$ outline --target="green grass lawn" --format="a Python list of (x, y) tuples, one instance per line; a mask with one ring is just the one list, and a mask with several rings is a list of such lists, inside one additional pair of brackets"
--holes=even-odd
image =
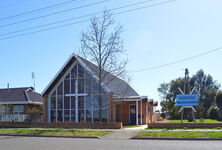
[[(209, 130), (222, 130), (222, 127), (217, 127), (213, 128), (180, 128), (182, 129), (178, 128), (178, 130), (183, 130), (185, 131), (188, 130), (206, 130), (204, 129)], [(146, 130), (177, 130), (176, 128), (146, 128)]]
[[(222, 122), (216, 120), (210, 119), (204, 119), (204, 122), (203, 123), (222, 123)], [(167, 123), (181, 123), (181, 120), (167, 120)], [(201, 119), (196, 119), (196, 123), (202, 123), (202, 121)], [(188, 120), (183, 120), (183, 123), (195, 123), (193, 122), (188, 122)]]
[(171, 137), (178, 138), (222, 138), (222, 132), (216, 131), (143, 131), (139, 132), (136, 136), (137, 137), (169, 137), (173, 138)]
[(61, 136), (103, 136), (112, 132), (108, 131), (104, 131), (88, 130), (75, 129), (65, 130), (55, 130), (39, 129), (28, 129), (24, 128), (26, 129), (0, 129), (0, 134), (11, 134), (28, 135), (44, 135)]

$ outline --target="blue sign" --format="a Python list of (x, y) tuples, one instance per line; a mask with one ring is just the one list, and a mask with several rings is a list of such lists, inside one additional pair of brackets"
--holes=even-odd
[(176, 95), (176, 105), (179, 106), (194, 106), (198, 105), (198, 97), (200, 97), (196, 94), (185, 94), (183, 95)]

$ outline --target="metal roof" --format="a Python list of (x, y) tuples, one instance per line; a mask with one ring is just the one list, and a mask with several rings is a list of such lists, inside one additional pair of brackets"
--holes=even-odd
[[(139, 96), (139, 95), (128, 83), (116, 76), (111, 73), (104, 70), (104, 71), (106, 74), (106, 75), (103, 81), (104, 86), (105, 90), (112, 93), (116, 95), (123, 96)], [(98, 80), (98, 71), (99, 67), (91, 62), (80, 56), (73, 53), (62, 67), (56, 75), (48, 85), (42, 93), (43, 96), (48, 93), (55, 83), (62, 75), (66, 71), (65, 69), (69, 68), (70, 64), (71, 63), (76, 60), (77, 61), (78, 61), (80, 65), (90, 73), (94, 78)]]

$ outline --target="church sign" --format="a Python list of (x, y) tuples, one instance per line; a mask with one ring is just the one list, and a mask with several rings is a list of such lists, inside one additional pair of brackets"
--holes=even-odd
[(194, 106), (198, 105), (198, 100), (199, 96), (196, 94), (184, 94), (182, 95), (176, 95), (176, 105), (179, 106)]

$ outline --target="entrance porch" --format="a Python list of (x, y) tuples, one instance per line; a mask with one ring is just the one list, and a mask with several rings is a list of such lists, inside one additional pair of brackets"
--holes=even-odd
[(144, 97), (138, 96), (131, 96), (129, 97), (119, 98), (115, 98), (114, 97), (111, 111), (112, 109), (111, 115), (112, 121), (117, 122), (122, 122), (124, 126), (125, 125), (140, 125), (150, 123), (152, 123), (154, 120), (153, 105), (153, 101), (149, 101), (147, 97), (143, 96)]

